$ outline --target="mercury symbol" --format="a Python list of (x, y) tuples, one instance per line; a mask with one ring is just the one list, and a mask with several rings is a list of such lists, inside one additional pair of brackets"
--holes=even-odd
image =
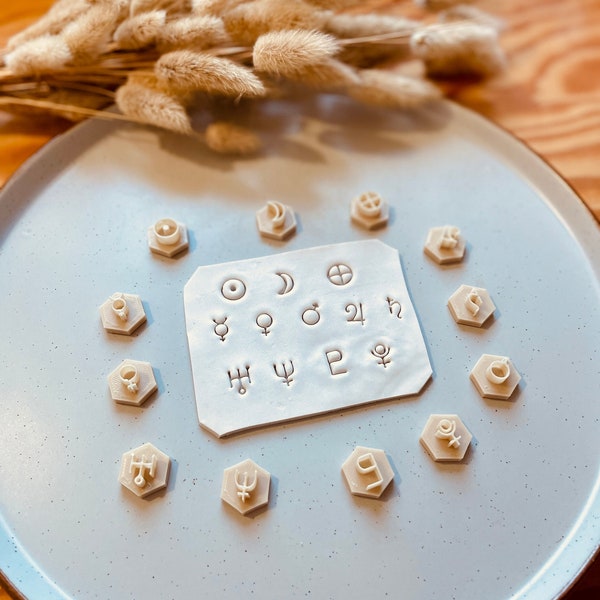
[(283, 272), (278, 272), (275, 274), (282, 279), (283, 287), (278, 291), (278, 295), (285, 295), (291, 292), (294, 287), (295, 283), (293, 277), (289, 273)]
[(217, 319), (212, 319), (215, 324), (214, 333), (219, 337), (221, 341), (225, 341), (225, 336), (229, 333), (229, 329), (226, 323), (228, 317), (224, 317), (222, 321), (218, 321)]

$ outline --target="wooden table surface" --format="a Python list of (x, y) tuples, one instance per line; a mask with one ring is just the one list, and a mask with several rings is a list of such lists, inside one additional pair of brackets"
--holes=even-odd
[[(557, 170), (579, 195), (595, 216), (600, 221), (600, 0), (479, 0), (475, 5), (503, 19), (507, 23), (501, 39), (509, 60), (507, 71), (491, 80), (475, 84), (452, 84), (444, 87), (449, 97), (487, 117), (520, 138)], [(49, 140), (70, 127), (66, 122), (52, 117), (37, 118), (15, 117), (0, 112), (0, 186), (31, 155)], [(0, 1), (0, 48), (10, 35), (22, 29), (46, 11), (52, 0), (21, 0), (12, 2)], [(588, 568), (577, 584), (565, 597), (569, 600), (581, 600), (592, 597), (600, 597), (600, 560)], [(364, 0), (381, 12), (396, 11), (401, 14), (415, 11), (409, 0)], [(0, 588), (0, 600), (8, 600), (11, 596)]]

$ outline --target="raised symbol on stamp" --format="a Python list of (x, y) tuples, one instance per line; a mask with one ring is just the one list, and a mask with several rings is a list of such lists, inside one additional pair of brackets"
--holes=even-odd
[(243, 473), (243, 479), (240, 483), (239, 478), (239, 472), (237, 469), (235, 472), (235, 477), (234, 477), (237, 493), (237, 495), (243, 503), (251, 496), (250, 492), (253, 492), (256, 488), (258, 481), (258, 472), (255, 468), (253, 479), (251, 483), (248, 482), (249, 477), (247, 471)]

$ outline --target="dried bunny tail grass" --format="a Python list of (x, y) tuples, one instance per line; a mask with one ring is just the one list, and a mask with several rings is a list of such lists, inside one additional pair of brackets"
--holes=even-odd
[(159, 33), (165, 27), (166, 19), (166, 11), (162, 10), (154, 10), (133, 16), (125, 20), (118, 26), (113, 35), (113, 40), (117, 45), (117, 49), (130, 50), (140, 49), (154, 44)]
[(234, 8), (238, 5), (248, 1), (249, 0), (190, 0), (191, 10), (192, 14), (218, 16), (222, 15), (226, 10), (230, 10)]
[(445, 9), (461, 4), (466, 4), (473, 0), (414, 0), (414, 3), (422, 8), (434, 11)]
[(86, 119), (89, 116), (81, 113), (78, 109), (82, 108), (100, 111), (113, 103), (113, 99), (105, 96), (67, 89), (62, 88), (54, 91), (48, 95), (45, 99), (56, 104), (65, 106), (65, 108), (57, 110), (54, 112), (69, 121), (78, 122)]
[(182, 47), (193, 48), (198, 50), (225, 44), (230, 41), (223, 22), (219, 17), (208, 15), (199, 15), (197, 16), (185, 16), (170, 22), (161, 30), (157, 40), (158, 48), (163, 51)]
[(5, 55), (4, 60), (5, 66), (15, 75), (24, 76), (37, 75), (62, 70), (73, 58), (70, 48), (62, 37), (53, 35), (44, 35), (24, 42), (17, 48)]
[(125, 0), (129, 5), (129, 14), (132, 16), (147, 12), (159, 10), (164, 10), (169, 13), (188, 12), (191, 6), (191, 0)]
[(498, 44), (497, 32), (493, 28), (473, 23), (459, 22), (461, 23), (431, 25), (417, 31), (411, 38), (410, 45), (413, 55), (423, 60), (429, 75), (436, 76), (466, 75), (485, 76), (493, 75), (502, 69), (505, 64), (504, 54)]
[(179, 100), (175, 97), (134, 81), (129, 81), (116, 90), (116, 104), (123, 114), (133, 119), (168, 130), (189, 135), (193, 132), (187, 112)]
[(317, 10), (303, 0), (287, 0), (283, 2), (279, 0), (254, 0), (249, 2), (241, 4), (230, 10), (225, 11), (222, 16), (227, 30), (233, 40), (243, 45), (252, 45), (259, 36), (271, 31), (299, 29), (310, 30), (321, 30), (326, 17), (326, 12)]
[(89, 9), (89, 5), (87, 0), (58, 0), (48, 11), (45, 15), (27, 28), (11, 37), (8, 41), (6, 47), (9, 52), (13, 51), (23, 44), (35, 38), (46, 35), (56, 35), (70, 22)]
[(87, 11), (65, 27), (61, 35), (73, 55), (73, 62), (78, 64), (89, 62), (108, 49), (113, 33), (124, 16), (118, 3), (113, 4), (105, 1), (93, 6)]
[(276, 31), (265, 34), (258, 38), (253, 49), (253, 63), (256, 70), (273, 75), (294, 78), (301, 77), (304, 72), (314, 64), (318, 64), (338, 53), (340, 47), (337, 41), (333, 36), (316, 31), (296, 30), (289, 31)]
[(355, 69), (348, 65), (333, 58), (328, 58), (320, 62), (306, 66), (302, 71), (287, 77), (290, 80), (316, 90), (326, 91), (330, 90), (333, 91), (360, 83), (360, 78)]
[(346, 90), (349, 96), (364, 104), (396, 109), (410, 108), (440, 98), (441, 94), (438, 88), (426, 80), (407, 77), (406, 76), (385, 71), (364, 69), (359, 72), (360, 78), (360, 83)]
[(448, 23), (460, 21), (469, 21), (481, 25), (485, 25), (491, 27), (499, 32), (506, 28), (506, 24), (503, 20), (492, 15), (474, 6), (466, 5), (461, 4), (450, 8), (439, 13), (438, 20), (443, 23)]
[(344, 46), (338, 57), (345, 62), (357, 66), (366, 67), (390, 58), (400, 58), (408, 53), (408, 41), (411, 34), (418, 28), (418, 22), (409, 19), (387, 15), (367, 14), (354, 15), (350, 14), (332, 14), (328, 19), (325, 25), (325, 29), (342, 39)]
[(333, 14), (327, 18), (325, 25), (325, 30), (341, 38), (356, 38), (376, 36), (388, 33), (396, 33), (409, 35), (417, 29), (419, 23), (410, 19), (388, 15), (368, 14)]
[(309, 3), (324, 9), (333, 9), (337, 10), (351, 7), (359, 5), (363, 0), (307, 0)]
[(211, 124), (206, 128), (205, 135), (205, 142), (210, 149), (221, 154), (247, 155), (254, 154), (260, 150), (262, 146), (261, 142), (258, 136), (249, 129), (226, 122), (218, 121)]
[(155, 72), (160, 83), (178, 92), (195, 90), (234, 97), (246, 96), (253, 97), (265, 96), (265, 88), (260, 79), (249, 69), (228, 60), (203, 53), (186, 50), (180, 50), (165, 54), (156, 62)]

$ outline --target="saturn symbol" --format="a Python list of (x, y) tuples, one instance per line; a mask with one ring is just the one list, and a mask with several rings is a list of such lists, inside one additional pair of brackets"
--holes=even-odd
[(293, 290), (295, 283), (293, 277), (289, 274), (285, 272), (278, 272), (275, 274), (282, 279), (283, 287), (278, 291), (278, 295), (283, 295), (287, 294)]

